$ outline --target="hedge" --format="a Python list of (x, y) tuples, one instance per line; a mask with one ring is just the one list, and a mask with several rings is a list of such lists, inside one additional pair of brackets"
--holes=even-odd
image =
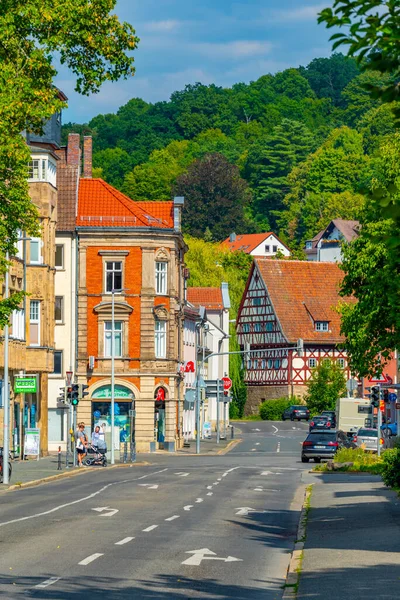
[(299, 404), (299, 400), (296, 398), (283, 397), (278, 399), (266, 401), (260, 404), (259, 411), (260, 417), (264, 420), (277, 421), (281, 421), (283, 412), (287, 408), (292, 404)]

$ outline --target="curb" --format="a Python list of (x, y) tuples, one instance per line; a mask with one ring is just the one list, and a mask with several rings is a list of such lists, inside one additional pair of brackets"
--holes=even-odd
[(242, 439), (235, 439), (237, 440), (233, 440), (227, 444), (226, 448), (223, 449), (218, 451), (216, 454), (219, 455), (224, 455), (231, 451), (233, 448), (242, 442)]
[(310, 485), (305, 491), (300, 517), (295, 544), (292, 552), (288, 568), (282, 600), (294, 600), (297, 598), (297, 594), (303, 557), (306, 533), (308, 506), (309, 500), (312, 492), (312, 488)]
[[(8, 492), (22, 489), (37, 486), (42, 484), (49, 483), (55, 481), (69, 478), (88, 473), (87, 469), (77, 469), (70, 472), (61, 473), (56, 475), (46, 477), (39, 479), (12, 485), (5, 489), (0, 491), (4, 492)], [(122, 464), (114, 465), (107, 467), (107, 470), (121, 468), (131, 468), (137, 466), (146, 466), (152, 464), (148, 462), (144, 461), (136, 463), (128, 464)]]

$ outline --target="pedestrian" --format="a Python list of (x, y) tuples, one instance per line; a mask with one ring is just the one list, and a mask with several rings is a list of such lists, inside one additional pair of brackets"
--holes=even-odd
[(91, 438), (92, 445), (97, 447), (99, 445), (99, 441), (101, 437), (100, 428), (101, 427), (97, 425), (94, 430), (92, 434), (92, 440)]
[(78, 462), (78, 467), (83, 467), (82, 461), (87, 449), (88, 442), (87, 437), (85, 431), (85, 424), (82, 422), (78, 424), (78, 428), (76, 432), (76, 446)]

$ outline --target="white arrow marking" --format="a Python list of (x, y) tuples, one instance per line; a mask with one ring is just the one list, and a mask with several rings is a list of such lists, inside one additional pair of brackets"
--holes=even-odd
[(104, 517), (108, 517), (112, 516), (118, 512), (120, 511), (117, 509), (113, 509), (109, 507), (100, 507), (96, 508), (91, 509), (98, 512), (108, 511), (110, 512), (100, 515), (100, 516)]
[(191, 473), (187, 472), (178, 472), (174, 474), (180, 476), (182, 477), (185, 477), (189, 475)]
[(190, 551), (185, 552), (193, 555), (181, 563), (182, 564), (193, 566), (199, 566), (203, 560), (216, 560), (226, 562), (238, 562), (243, 560), (231, 556), (225, 557), (217, 557), (216, 554), (207, 548), (202, 548), (202, 549)]
[(184, 510), (186, 511), (190, 511), (191, 508), (193, 508), (193, 505), (186, 505), (185, 507), (184, 505)]
[(272, 428), (275, 429), (275, 433), (279, 432), (278, 431), (278, 428), (276, 426), (272, 425)]
[(159, 485), (157, 484), (137, 484), (142, 487), (147, 487), (149, 489), (158, 489)]
[(195, 502), (195, 503), (199, 503), (203, 502), (203, 499), (201, 498), (197, 498)]
[(238, 516), (246, 516), (250, 513), (265, 513), (268, 511), (253, 509), (249, 507), (237, 507), (239, 508), (235, 509), (239, 511), (235, 514)]

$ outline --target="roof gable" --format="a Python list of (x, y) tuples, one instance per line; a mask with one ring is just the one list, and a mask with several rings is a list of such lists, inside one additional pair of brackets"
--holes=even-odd
[(140, 202), (132, 200), (101, 179), (81, 178), (79, 183), (78, 206), (76, 224), (79, 227), (141, 227), (164, 228), (173, 228), (173, 205), (172, 201)]
[[(255, 262), (266, 288), (273, 307), (282, 329), (284, 335), (290, 343), (295, 343), (300, 337), (306, 342), (338, 343), (345, 340), (340, 333), (340, 317), (336, 310), (338, 304), (340, 300), (339, 289), (343, 274), (336, 263), (276, 260), (273, 261), (259, 257)], [(315, 321), (329, 321), (329, 331), (315, 331)]]
[(221, 244), (228, 246), (231, 251), (242, 251), (249, 254), (255, 250), (258, 246), (264, 242), (271, 236), (272, 236), (281, 244), (285, 247), (288, 247), (272, 232), (265, 233), (247, 234), (237, 235), (234, 241), (230, 241), (230, 237), (226, 238)]
[(221, 288), (203, 287), (193, 287), (187, 289), (187, 300), (193, 305), (197, 307), (202, 306), (209, 310), (220, 310), (224, 309), (223, 299), (222, 294)]

